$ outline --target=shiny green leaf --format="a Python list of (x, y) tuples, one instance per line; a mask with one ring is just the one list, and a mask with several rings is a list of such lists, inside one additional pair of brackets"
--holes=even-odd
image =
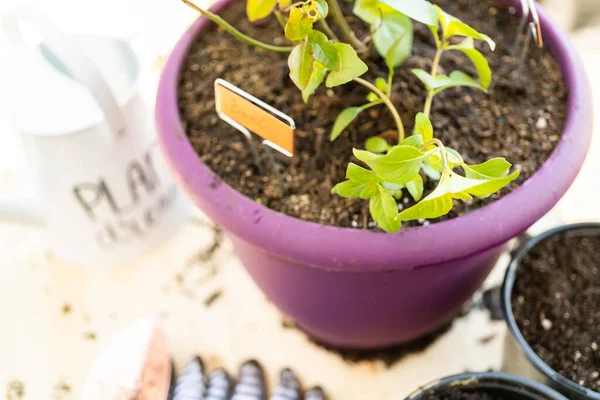
[(388, 88), (388, 82), (384, 79), (380, 77), (377, 77), (375, 81), (375, 84), (378, 89), (385, 93), (387, 92)]
[(432, 219), (440, 217), (447, 214), (453, 208), (453, 199), (452, 194), (448, 192), (446, 185), (444, 182), (444, 176), (434, 191), (425, 198), (415, 205), (399, 213), (397, 219), (401, 221), (407, 221), (423, 219)]
[(330, 70), (337, 70), (339, 67), (339, 60), (337, 48), (335, 47), (333, 43), (329, 42), (326, 35), (319, 31), (313, 30), (308, 37), (308, 40), (312, 47), (313, 55), (314, 59)]
[(285, 37), (289, 40), (293, 42), (300, 41), (304, 39), (312, 32), (313, 22), (302, 10), (296, 7), (292, 7), (290, 10), (289, 17), (287, 23), (285, 27)]
[(514, 180), (520, 175), (519, 171), (515, 171), (511, 174), (503, 177), (486, 179), (473, 179), (464, 177), (452, 172), (449, 186), (449, 190), (455, 195), (459, 193), (464, 193), (475, 196), (479, 198), (485, 198), (496, 192)]
[(337, 70), (331, 71), (326, 80), (326, 86), (331, 87), (338, 86), (348, 82), (364, 74), (368, 69), (367, 65), (360, 59), (350, 44), (342, 43), (335, 43), (334, 45), (338, 51), (339, 63), (339, 69)]
[(303, 90), (302, 88), (302, 96), (304, 103), (308, 102), (309, 97), (315, 92), (324, 80), (327, 73), (327, 69), (319, 62), (313, 62), (311, 75), (307, 84)]
[(383, 230), (387, 232), (396, 232), (400, 229), (401, 223), (396, 217), (398, 216), (398, 210), (396, 201), (385, 189), (380, 186), (377, 195), (371, 197), (369, 205), (370, 213), (373, 219), (379, 226)]
[(342, 197), (347, 198), (360, 198), (362, 193), (368, 185), (366, 184), (362, 184), (350, 181), (351, 180), (346, 180), (346, 181), (339, 183), (332, 188), (332, 194), (336, 194)]
[(371, 25), (372, 39), (378, 53), (384, 58), (389, 69), (392, 70), (406, 60), (410, 56), (413, 40), (413, 25), (411, 19), (399, 12), (391, 10), (393, 12), (383, 13), (378, 17), (376, 22)]
[[(461, 71), (453, 71), (447, 78), (450, 80), (445, 84), (441, 86), (434, 88), (436, 95), (443, 91), (453, 87), (470, 87), (475, 88), (487, 93), (487, 89), (474, 80), (473, 78), (466, 74)], [(439, 76), (435, 77), (438, 78)]]
[(395, 146), (385, 155), (370, 159), (364, 157), (360, 150), (354, 150), (355, 156), (365, 163), (378, 175), (386, 182), (401, 184), (405, 184), (414, 178), (418, 173), (422, 163), (426, 155), (417, 148), (410, 146)]
[(437, 26), (438, 20), (436, 10), (432, 4), (424, 0), (383, 0), (381, 1), (394, 9), (421, 23), (431, 26)]
[(492, 79), (492, 73), (488, 62), (480, 52), (474, 48), (474, 43), (472, 38), (466, 38), (458, 45), (449, 46), (447, 50), (454, 50), (463, 52), (472, 62), (477, 70), (481, 86), (489, 89)]
[(381, 13), (380, 2), (377, 0), (356, 0), (354, 4), (353, 10), (353, 14), (357, 16), (367, 23), (372, 25), (378, 19)]
[(378, 183), (382, 181), (374, 172), (357, 165), (358, 164), (350, 163), (347, 168), (346, 178), (354, 182), (358, 183), (362, 183), (364, 184), (374, 182)]
[(493, 158), (481, 164), (477, 165), (471, 165), (461, 164), (464, 170), (467, 178), (477, 179), (481, 179), (498, 178), (503, 177), (507, 175), (511, 166), (512, 165), (503, 158)]
[(379, 96), (375, 93), (374, 92), (370, 92), (366, 97), (369, 102), (375, 102), (379, 100)]
[(486, 41), (493, 52), (495, 49), (495, 42), (488, 36), (477, 31), (457, 18), (443, 11), (440, 7), (436, 5), (435, 9), (442, 27), (444, 40), (454, 36), (462, 36), (469, 37), (474, 39)]
[(414, 131), (415, 135), (419, 135), (423, 137), (422, 138), (423, 143), (427, 143), (433, 139), (433, 127), (429, 118), (423, 113), (419, 112), (416, 116), (415, 121), (415, 126)]
[(277, 4), (277, 0), (247, 0), (246, 7), (246, 12), (249, 20), (252, 22), (269, 16)]
[(288, 58), (288, 64), (290, 71), (290, 77), (299, 89), (304, 90), (310, 81), (313, 69), (313, 61), (312, 48), (304, 41), (294, 47)]
[(339, 114), (334, 123), (331, 133), (330, 137), (330, 141), (335, 141), (341, 134), (357, 117), (364, 109), (363, 107), (351, 107), (345, 109)]
[(412, 146), (420, 149), (420, 147), (424, 144), (423, 139), (423, 137), (419, 135), (412, 135), (405, 139), (399, 144), (402, 146)]
[(411, 69), (412, 73), (418, 77), (428, 90), (434, 90), (438, 88), (443, 87), (451, 82), (450, 78), (445, 75), (440, 74), (434, 77), (427, 72), (421, 69)]
[(368, 139), (365, 144), (365, 149), (370, 152), (377, 153), (385, 153), (388, 149), (389, 145), (386, 140), (380, 137), (376, 136), (375, 136)]
[(422, 197), (424, 188), (423, 179), (418, 173), (412, 180), (406, 183), (406, 188), (409, 192), (415, 201), (419, 201)]

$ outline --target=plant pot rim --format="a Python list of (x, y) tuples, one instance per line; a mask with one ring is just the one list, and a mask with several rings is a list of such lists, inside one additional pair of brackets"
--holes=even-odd
[(474, 379), (478, 382), (504, 384), (516, 387), (520, 386), (535, 390), (536, 394), (546, 396), (550, 399), (561, 400), (568, 400), (568, 399), (552, 389), (538, 382), (522, 377), (515, 375), (499, 372), (475, 372), (473, 373), (463, 373), (446, 377), (432, 382), (418, 389), (410, 395), (406, 400), (418, 400), (422, 395), (431, 390), (441, 388), (458, 381), (464, 381), (468, 382)]
[(541, 359), (534, 351), (527, 342), (518, 327), (512, 308), (512, 293), (518, 270), (521, 260), (536, 246), (549, 237), (569, 231), (576, 230), (596, 230), (600, 231), (600, 222), (585, 222), (558, 226), (528, 240), (514, 256), (508, 268), (503, 282), (501, 303), (504, 317), (509, 329), (509, 333), (513, 336), (527, 359), (539, 372), (558, 387), (562, 387), (568, 390), (593, 400), (600, 400), (600, 393), (583, 387), (561, 375)]
[[(561, 65), (564, 82), (569, 89), (568, 116), (562, 138), (548, 159), (536, 173), (510, 194), (482, 208), (460, 217), (421, 227), (402, 228), (394, 234), (322, 225), (301, 220), (270, 209), (243, 195), (222, 181), (196, 154), (182, 126), (178, 106), (178, 87), (181, 68), (194, 38), (211, 23), (201, 16), (186, 32), (174, 48), (164, 68), (159, 86), (156, 107), (156, 118), (159, 142), (176, 179), (183, 188), (215, 222), (229, 232), (284, 259), (311, 267), (358, 272), (409, 270), (461, 259), (495, 248), (523, 232), (552, 208), (570, 187), (583, 163), (591, 138), (592, 114), (592, 102), (587, 76), (578, 54), (565, 33), (550, 18), (541, 7), (539, 12), (547, 45)], [(220, 0), (211, 8), (215, 12), (222, 12), (233, 0)], [(505, 5), (520, 8), (520, 0), (502, 0)], [(361, 246), (348, 246), (352, 243), (361, 243)], [(432, 241), (437, 249), (431, 252)]]

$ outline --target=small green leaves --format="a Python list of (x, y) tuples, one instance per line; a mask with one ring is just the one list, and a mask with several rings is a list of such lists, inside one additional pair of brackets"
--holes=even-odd
[(443, 38), (447, 41), (450, 37), (457, 36), (463, 36), (479, 40), (486, 41), (493, 52), (495, 49), (495, 43), (491, 38), (484, 34), (478, 32), (474, 29), (457, 18), (443, 11), (440, 7), (436, 5), (435, 8), (443, 33)]
[(423, 180), (422, 178), (418, 173), (412, 180), (406, 183), (406, 188), (409, 192), (413, 198), (413, 199), (418, 202), (422, 197), (424, 188)]
[(405, 15), (399, 12), (393, 10), (389, 12), (381, 13), (376, 22), (371, 25), (372, 39), (376, 49), (380, 55), (384, 58), (389, 69), (392, 70), (397, 66), (404, 62), (410, 55), (413, 42), (413, 25), (411, 20)]
[(414, 134), (422, 136), (422, 142), (425, 143), (430, 142), (433, 138), (433, 127), (429, 118), (425, 114), (420, 112), (416, 115), (415, 122)]
[(449, 46), (447, 50), (454, 50), (463, 52), (473, 63), (477, 70), (481, 86), (489, 89), (492, 79), (492, 73), (489, 64), (483, 55), (479, 51), (475, 49), (473, 39), (469, 37), (464, 39), (460, 44)]
[(355, 156), (370, 167), (373, 171), (385, 181), (398, 184), (405, 184), (413, 179), (419, 172), (422, 163), (426, 155), (417, 148), (410, 146), (401, 146), (399, 145), (392, 148), (386, 155), (380, 156), (375, 155), (369, 152), (355, 149), (353, 151)]
[(246, 10), (248, 18), (252, 22), (269, 16), (277, 4), (277, 0), (247, 0), (246, 6)]
[(337, 117), (332, 130), (330, 137), (330, 141), (336, 140), (340, 135), (357, 117), (364, 109), (363, 107), (351, 107), (343, 110)]
[(300, 41), (306, 38), (312, 31), (313, 23), (314, 21), (304, 13), (301, 9), (293, 6), (290, 10), (289, 17), (288, 21), (285, 27), (285, 36), (289, 41), (295, 42)]
[(417, 21), (430, 26), (437, 26), (438, 20), (436, 10), (432, 4), (424, 0), (383, 0), (381, 1), (394, 9)]
[(401, 224), (400, 220), (397, 219), (398, 213), (397, 203), (390, 193), (387, 192), (383, 187), (379, 186), (377, 194), (371, 197), (369, 205), (370, 213), (372, 217), (379, 226), (382, 229), (387, 232), (397, 232), (400, 228)]
[(379, 2), (379, 0), (356, 0), (354, 4), (353, 10), (353, 14), (357, 16), (362, 19), (365, 23), (371, 24), (375, 23), (380, 16), (382, 11), (381, 8), (382, 3)]
[(476, 88), (487, 93), (487, 89), (466, 74), (460, 71), (454, 71), (448, 76), (441, 74), (434, 77), (422, 69), (413, 69), (412, 72), (418, 77), (428, 90), (433, 90), (436, 95), (445, 90), (454, 87), (466, 86)]
[(335, 43), (334, 45), (338, 52), (339, 68), (336, 70), (331, 71), (326, 80), (326, 86), (331, 87), (338, 86), (348, 82), (364, 74), (368, 69), (367, 65), (360, 59), (350, 44), (340, 43)]
[(329, 42), (326, 35), (319, 31), (313, 30), (308, 37), (308, 40), (312, 47), (314, 59), (330, 70), (337, 70), (339, 67), (339, 60), (338, 51), (333, 43)]
[(304, 41), (294, 47), (288, 59), (288, 64), (290, 71), (290, 77), (299, 89), (304, 90), (310, 81), (313, 70), (313, 60), (312, 47), (305, 41)]
[(315, 92), (324, 80), (327, 73), (326, 69), (321, 63), (314, 61), (312, 67), (312, 71), (311, 75), (307, 84), (302, 91), (302, 96), (304, 103), (308, 102), (309, 97)]
[(467, 178), (477, 179), (481, 179), (498, 178), (503, 177), (507, 175), (511, 166), (512, 165), (503, 158), (494, 158), (489, 160), (484, 163), (477, 165), (471, 165), (461, 164), (465, 172)]
[(383, 153), (387, 152), (388, 148), (390, 147), (386, 140), (378, 136), (375, 136), (368, 139), (365, 144), (365, 149), (370, 152), (377, 153)]

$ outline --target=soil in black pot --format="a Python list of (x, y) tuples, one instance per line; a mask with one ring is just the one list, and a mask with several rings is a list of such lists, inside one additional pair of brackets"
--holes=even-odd
[[(352, 148), (363, 148), (366, 138), (381, 134), (392, 143), (395, 139), (393, 118), (384, 106), (375, 107), (362, 114), (336, 142), (331, 143), (328, 138), (337, 115), (345, 108), (364, 104), (367, 90), (354, 83), (331, 89), (323, 87), (304, 105), (300, 92), (288, 78), (287, 55), (276, 54), (242, 44), (225, 32), (215, 28), (199, 35), (191, 47), (181, 75), (179, 103), (183, 125), (194, 147), (203, 160), (224, 181), (243, 194), (272, 209), (304, 220), (341, 227), (376, 228), (369, 215), (368, 201), (340, 198), (329, 193), (335, 184), (344, 180), (347, 163), (358, 162), (352, 155)], [(484, 43), (476, 44), (488, 60), (495, 76), (488, 94), (469, 88), (458, 88), (445, 91), (434, 99), (432, 118), (436, 137), (460, 152), (468, 163), (481, 163), (492, 157), (504, 157), (522, 172), (520, 178), (499, 193), (485, 200), (458, 201), (453, 211), (442, 219), (453, 218), (476, 209), (509, 193), (533, 174), (546, 160), (560, 139), (565, 124), (567, 96), (559, 66), (547, 50), (533, 46), (522, 77), (515, 76), (519, 59), (510, 54), (520, 18), (511, 10), (495, 5), (494, 1), (466, 0), (438, 0), (433, 2), (495, 40), (498, 48), (492, 53)], [(296, 122), (296, 154), (293, 159), (277, 156), (288, 191), (284, 194), (271, 171), (265, 176), (258, 173), (247, 145), (238, 132), (217, 117), (215, 111), (213, 83), (219, 76), (291, 116)], [(431, 31), (421, 24), (415, 23), (415, 40), (412, 56), (395, 71), (392, 100), (401, 114), (407, 132), (412, 132), (415, 114), (423, 109), (427, 91), (410, 71), (414, 68), (430, 70), (435, 48)], [(264, 41), (280, 45), (287, 44), (282, 30), (274, 18), (255, 24), (248, 23), (245, 13), (245, 1), (237, 0), (221, 15), (241, 30)], [(476, 76), (476, 71), (466, 56), (458, 52), (445, 52), (439, 72), (447, 74), (456, 69)], [(368, 61), (369, 71), (363, 78), (370, 80), (388, 76), (384, 61), (376, 57)], [(352, 27), (360, 38), (367, 36), (366, 25), (351, 14), (351, 4), (342, 2)], [(426, 191), (433, 190), (435, 183), (426, 181)], [(409, 207), (413, 202), (404, 197), (402, 207)], [(263, 163), (267, 164), (266, 155), (262, 152)]]
[(526, 341), (540, 358), (561, 375), (583, 386), (596, 391), (600, 390), (600, 236), (588, 236), (572, 235), (577, 231), (572, 231), (571, 235), (567, 234), (552, 236), (536, 246), (521, 262), (513, 290), (512, 307), (518, 326)]
[(484, 391), (470, 392), (472, 391), (467, 392), (457, 388), (447, 387), (445, 388), (439, 389), (432, 393), (426, 396), (423, 400), (512, 400), (504, 396), (500, 396), (489, 394)]

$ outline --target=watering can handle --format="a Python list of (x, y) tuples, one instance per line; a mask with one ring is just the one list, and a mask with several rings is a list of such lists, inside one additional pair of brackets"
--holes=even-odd
[(125, 133), (126, 121), (116, 100), (105, 79), (80, 47), (65, 35), (44, 13), (32, 6), (26, 5), (17, 5), (6, 15), (0, 17), (0, 22), (4, 28), (6, 35), (13, 45), (22, 47), (26, 44), (19, 26), (19, 22), (26, 22), (41, 35), (43, 43), (56, 59), (60, 61), (72, 77), (87, 88), (94, 98), (104, 116), (113, 138), (117, 138)]

